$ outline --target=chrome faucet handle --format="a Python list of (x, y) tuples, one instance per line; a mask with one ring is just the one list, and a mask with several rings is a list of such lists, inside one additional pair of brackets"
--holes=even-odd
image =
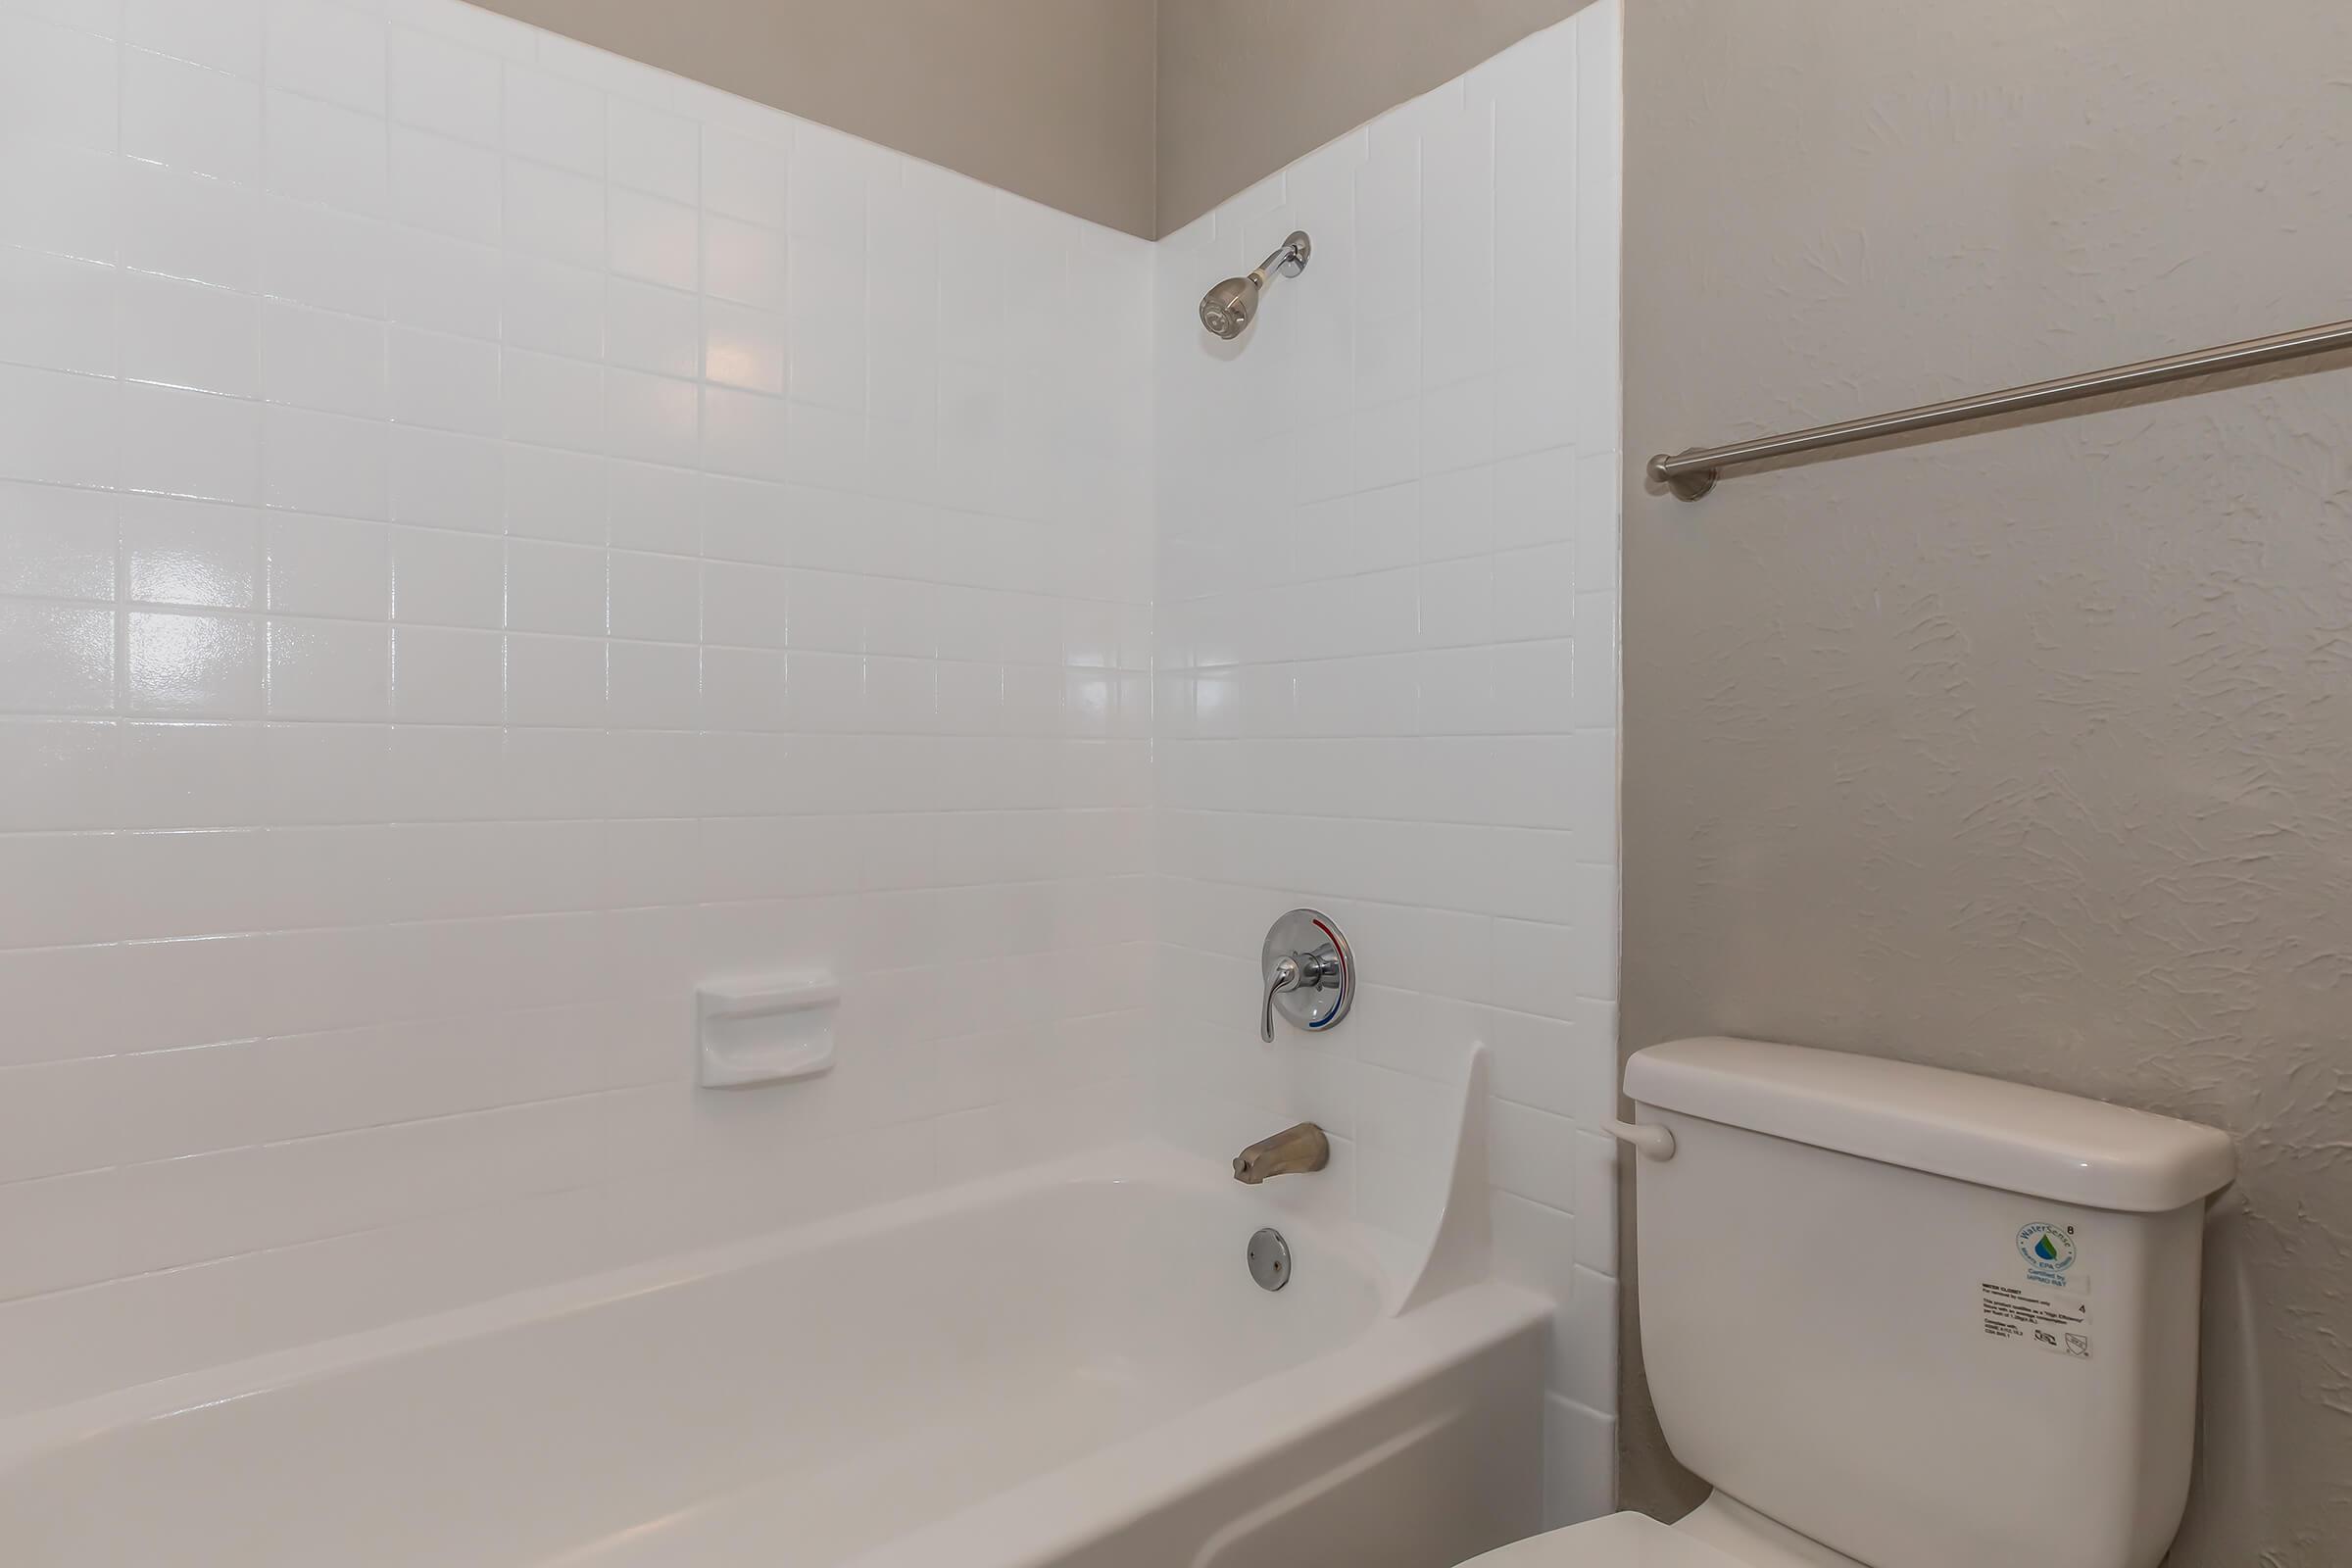
[(1272, 1044), (1277, 1011), (1299, 1028), (1315, 1032), (1335, 1025), (1346, 1015), (1353, 1001), (1354, 979), (1350, 951), (1335, 922), (1317, 910), (1301, 908), (1289, 911), (1273, 923), (1261, 951), (1261, 974), (1265, 984), (1260, 1024), (1261, 1042)]
[(1281, 958), (1275, 966), (1264, 996), (1260, 1030), (1262, 1043), (1271, 1044), (1274, 1038), (1273, 1029), (1275, 999), (1279, 993), (1297, 987), (1300, 982), (1300, 965), (1295, 956)]

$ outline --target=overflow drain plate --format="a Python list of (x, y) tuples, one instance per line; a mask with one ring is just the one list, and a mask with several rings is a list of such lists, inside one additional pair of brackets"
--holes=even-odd
[(1283, 1236), (1273, 1228), (1262, 1228), (1251, 1237), (1248, 1250), (1248, 1264), (1252, 1279), (1261, 1289), (1278, 1292), (1289, 1283), (1292, 1269), (1290, 1250)]

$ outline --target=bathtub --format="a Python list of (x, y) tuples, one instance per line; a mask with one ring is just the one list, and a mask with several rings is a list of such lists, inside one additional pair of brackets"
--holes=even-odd
[(1472, 1282), (1397, 1310), (1396, 1285), (1349, 1228), (1280, 1218), (1294, 1254), (1292, 1283), (1269, 1294), (1248, 1276), (1245, 1249), (1270, 1202), (1200, 1159), (1137, 1145), (842, 1218), (88, 1400), (0, 1426), (0, 1559), (29, 1565), (712, 1565), (775, 1568), (1439, 1568), (1538, 1529), (1545, 1299), (1501, 1285)]

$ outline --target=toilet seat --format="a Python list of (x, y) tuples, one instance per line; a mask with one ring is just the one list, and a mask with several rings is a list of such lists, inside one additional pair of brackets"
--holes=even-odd
[(1735, 1558), (1646, 1515), (1628, 1511), (1581, 1523), (1506, 1545), (1477, 1557), (1461, 1568), (1747, 1568)]
[(1866, 1568), (1861, 1564), (1791, 1531), (1718, 1492), (1680, 1523), (1669, 1527), (1642, 1513), (1625, 1511), (1531, 1538), (1481, 1555), (1460, 1568)]

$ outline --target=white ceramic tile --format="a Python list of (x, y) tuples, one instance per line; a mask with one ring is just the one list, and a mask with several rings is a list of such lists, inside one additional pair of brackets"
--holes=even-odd
[(261, 392), (261, 310), (259, 302), (248, 296), (149, 273), (126, 272), (119, 284), (122, 371), (126, 378), (249, 398)]
[[(404, 124), (393, 124), (388, 132), (386, 204), (390, 215), (402, 223), (484, 246), (500, 242), (505, 209), (512, 198), (506, 186), (503, 162), (493, 151), (445, 135)], [(537, 235), (554, 220), (539, 206), (516, 202), (516, 218)]]
[(70, 489), (48, 484), (0, 482), (0, 594), (109, 601), (115, 592), (118, 500), (106, 491)]
[(394, 24), (389, 33), (389, 109), (393, 121), (444, 135), (496, 148), (502, 136), (501, 60), (495, 54), (416, 27)]
[(117, 148), (118, 83), (115, 47), (103, 37), (16, 14), (0, 14), (0, 138), (42, 137), (104, 152)]
[(508, 445), (505, 451), (505, 512), (507, 531), (515, 535), (584, 543), (603, 543), (606, 537), (608, 466), (603, 459), (581, 453)]
[(0, 137), (0, 239), (63, 255), (109, 262), (117, 258), (124, 223), (119, 200), (125, 172), (123, 163), (111, 155), (30, 137)]
[(691, 206), (700, 200), (700, 128), (693, 120), (614, 96), (609, 102), (607, 138), (611, 177), (614, 183)]
[(278, 614), (326, 616), (380, 621), (389, 617), (391, 605), (391, 530), (388, 524), (286, 514), (271, 514), (264, 525), (268, 608)]
[(379, 420), (389, 415), (386, 326), (378, 321), (271, 301), (265, 305), (263, 315), (263, 394), (270, 402)]
[(778, 230), (718, 216), (706, 215), (701, 228), (702, 286), (710, 296), (762, 310), (781, 311), (786, 304), (787, 244), (785, 235)]
[(401, 623), (496, 628), (505, 624), (505, 543), (497, 537), (436, 528), (402, 527), (394, 529), (391, 541), (393, 618)]
[(503, 102), (504, 146), (507, 152), (600, 178), (606, 173), (605, 95), (595, 89), (537, 69), (509, 62), (505, 67)]
[(786, 390), (786, 321), (776, 313), (757, 311), (712, 300), (703, 308), (703, 375), (713, 382), (781, 397)]
[(404, 424), (459, 431), (478, 436), (497, 436), (502, 430), (501, 356), (496, 344), (470, 338), (394, 326), (389, 333), (389, 409), (392, 418)]
[(606, 187), (588, 176), (520, 159), (505, 160), (505, 243), (520, 252), (584, 267), (602, 267), (605, 258)]
[(605, 372), (605, 444), (615, 458), (683, 466), (695, 462), (698, 450), (701, 392), (693, 382), (614, 368)]
[(0, 721), (0, 810), (18, 831), (36, 832), (106, 829), (117, 825), (122, 815), (121, 793), (114, 782), (122, 764), (122, 728), (112, 720), (32, 718)]
[(52, 23), (102, 37), (119, 36), (121, 18), (120, 0), (8, 0), (8, 8), (28, 18)]
[(502, 311), (505, 341), (516, 347), (586, 360), (603, 357), (605, 278), (593, 270), (528, 257), (510, 255), (506, 260), (503, 278)]
[(1574, 1122), (1563, 1116), (1497, 1098), (1493, 1102), (1490, 1127), (1492, 1177), (1495, 1187), (1560, 1210), (1575, 1212), (1578, 1199), (1579, 1136)]
[(805, 124), (796, 127), (790, 154), (788, 220), (793, 233), (843, 246), (862, 245), (866, 183), (879, 150), (824, 125)]
[(121, 699), (126, 711), (211, 717), (257, 717), (263, 707), (263, 623), (248, 615), (132, 611), (124, 615)]
[(543, 68), (565, 78), (612, 93), (646, 101), (667, 101), (689, 84), (658, 69), (562, 35), (544, 35), (537, 40), (536, 59)]
[(501, 328), (501, 270), (499, 253), (485, 245), (413, 229), (395, 228), (386, 236), (389, 269), (388, 305), (390, 318), (398, 324), (484, 339), (496, 340)]
[(264, 103), (265, 180), (271, 193), (366, 215), (382, 215), (389, 209), (389, 188), (386, 123), (377, 115), (272, 87)]
[[(1581, 1269), (1612, 1279), (1621, 1275), (1623, 1264), (1618, 1252), (1618, 1185), (1620, 1181), (1620, 1147), (1612, 1137), (1590, 1131), (1578, 1132), (1576, 1159), (1577, 1206), (1575, 1224), (1575, 1257)], [(1614, 1114), (1613, 1094), (1599, 1114)]]
[[(634, 549), (688, 556), (697, 550), (702, 533), (697, 476), (685, 470), (639, 464), (612, 463), (608, 469), (610, 542), (617, 549)], [(781, 508), (769, 514), (781, 529)]]
[(864, 279), (862, 251), (807, 238), (796, 238), (791, 245), (786, 325), (791, 334), (790, 390), (794, 400), (839, 408), (863, 409), (866, 390), (867, 341), (864, 325)]
[(403, 724), (497, 725), (504, 717), (505, 641), (497, 632), (404, 624), (393, 631), (393, 717)]
[(123, 441), (121, 388), (107, 380), (0, 365), (0, 476), (61, 484), (108, 485), (119, 478)]
[(295, 408), (271, 406), (264, 411), (266, 459), (265, 503), (272, 508), (358, 518), (380, 519), (390, 515), (389, 446), (386, 427), (379, 422)]
[(121, 728), (124, 771), (120, 780), (119, 825), (125, 828), (210, 828), (253, 825), (263, 818), (264, 734), (256, 725), (228, 722), (152, 721), (123, 723)]
[(125, 42), (218, 70), (259, 78), (264, 66), (265, 0), (216, 0), (200, 7), (181, 0), (122, 0), (120, 35)]
[(508, 689), (507, 723), (521, 726), (545, 725), (579, 729), (600, 728), (607, 722), (606, 694), (607, 689), (606, 645), (602, 638), (517, 635), (507, 638), (506, 662)]
[(701, 373), (702, 354), (700, 319), (703, 312), (721, 308), (716, 301), (702, 305), (694, 293), (666, 289), (619, 277), (606, 278), (605, 328), (607, 361), (613, 366), (664, 374), (691, 377)]
[(510, 630), (594, 636), (606, 631), (606, 556), (601, 549), (538, 541), (514, 540), (507, 548), (506, 625)]
[(695, 208), (617, 186), (608, 194), (609, 238), (607, 260), (614, 273), (676, 289), (695, 288), (700, 271), (698, 217)]
[(788, 405), (782, 400), (714, 386), (707, 388), (703, 399), (703, 452), (706, 465), (718, 472), (750, 478), (781, 479), (787, 475), (786, 447)]
[(1606, 1515), (1615, 1509), (1616, 1421), (1556, 1395), (1545, 1396), (1544, 1528), (1557, 1529)]
[(244, 400), (162, 386), (126, 382), (121, 398), (122, 482), (125, 488), (201, 499), (252, 504), (261, 498), (263, 409)]
[(25, 250), (0, 250), (0, 362), (105, 376), (115, 374), (118, 361), (116, 313), (117, 271), (107, 266)]
[(261, 599), (261, 520), (255, 510), (152, 496), (125, 496), (119, 512), (120, 597), (135, 603), (226, 609), (258, 609)]
[(113, 707), (116, 669), (116, 616), (110, 609), (0, 600), (0, 699), (12, 712), (105, 712)]
[(262, 166), (262, 94), (256, 81), (138, 49), (125, 49), (122, 58), (122, 151), (130, 156), (246, 184), (260, 181)]
[(447, 0), (384, 0), (383, 11), (395, 24), (415, 26), (461, 43), (488, 51), (507, 59), (523, 60), (534, 59), (547, 35), (523, 23), (466, 4), (454, 4)]
[(790, 157), (788, 144), (743, 137), (719, 129), (705, 127), (702, 146), (703, 203), (709, 212), (781, 230), (786, 220), (787, 171)]
[(331, 0), (268, 0), (266, 42), (268, 74), (273, 86), (380, 115), (384, 108), (387, 47), (385, 24), (378, 15)]
[(260, 272), (261, 196), (256, 190), (156, 166), (129, 161), (121, 166), (116, 195), (121, 205), (121, 258), (126, 266), (174, 277), (249, 292), (257, 288)]
[(480, 532), (497, 532), (506, 520), (508, 476), (512, 456), (500, 441), (397, 424), (391, 429), (386, 460), (387, 514), (393, 521)]
[(271, 717), (362, 721), (388, 717), (391, 631), (384, 624), (335, 619), (272, 618), (268, 623), (268, 711)]
[(615, 550), (609, 557), (611, 632), (616, 637), (678, 643), (696, 643), (701, 637), (700, 574), (696, 562), (681, 557)]
[(503, 354), (502, 386), (506, 433), (509, 439), (583, 452), (597, 451), (601, 444), (604, 370), (594, 364), (510, 349)]
[(312, 307), (381, 318), (389, 311), (392, 232), (375, 220), (282, 198), (270, 198), (264, 205), (261, 288), (268, 295)]

